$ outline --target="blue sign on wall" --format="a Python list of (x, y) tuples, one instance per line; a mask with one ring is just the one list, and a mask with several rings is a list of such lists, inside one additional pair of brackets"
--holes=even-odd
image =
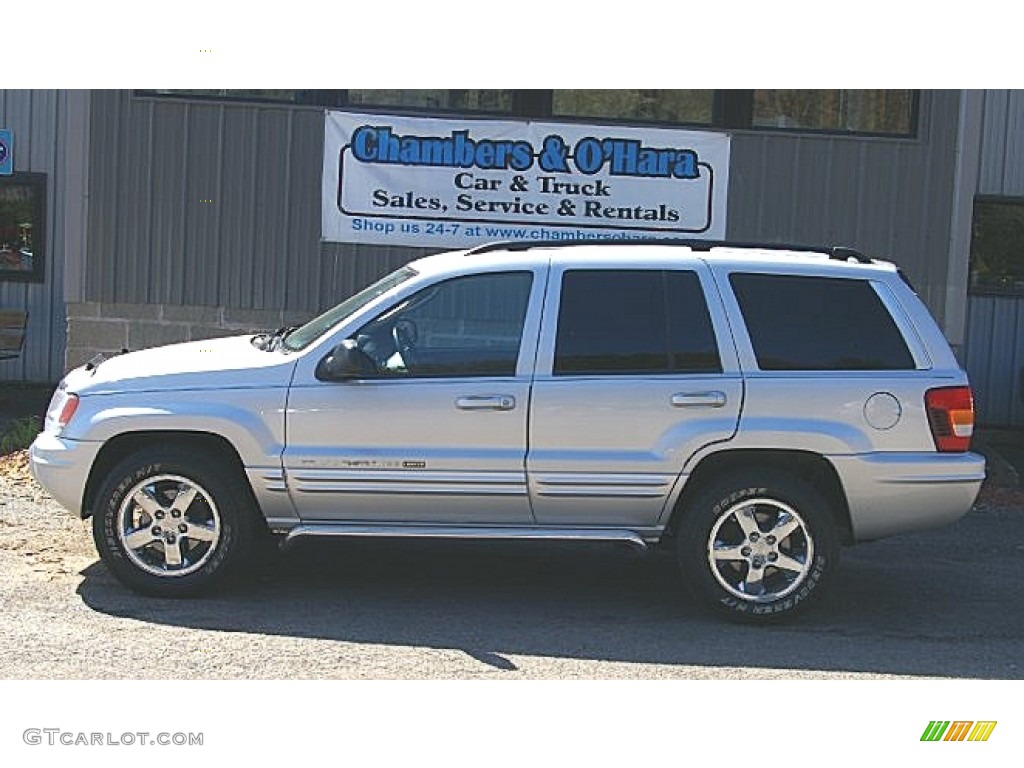
[(0, 129), (0, 175), (13, 175), (13, 139), (11, 131), (6, 129)]

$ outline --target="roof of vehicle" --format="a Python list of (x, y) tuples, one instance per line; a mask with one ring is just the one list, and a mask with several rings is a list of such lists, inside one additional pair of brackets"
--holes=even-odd
[(817, 274), (846, 275), (863, 275), (865, 271), (894, 272), (896, 267), (890, 262), (872, 259), (853, 249), (834, 246), (815, 246), (769, 243), (762, 244), (704, 240), (580, 240), (489, 243), (466, 250), (442, 253), (416, 261), (417, 269), (424, 272), (466, 271), (469, 266), (492, 269), (534, 266), (551, 262), (599, 266), (617, 265), (626, 263), (650, 267), (653, 263), (676, 262), (692, 259), (729, 267), (763, 270), (768, 267), (795, 267), (797, 272), (812, 271)]

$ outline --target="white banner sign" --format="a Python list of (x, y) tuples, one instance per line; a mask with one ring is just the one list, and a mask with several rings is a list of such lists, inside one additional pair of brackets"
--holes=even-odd
[(489, 120), (425, 118), (326, 112), (322, 230), (325, 241), (436, 247), (465, 247), (494, 240), (529, 240), (694, 237), (724, 240), (730, 143), (727, 134), (666, 129)]

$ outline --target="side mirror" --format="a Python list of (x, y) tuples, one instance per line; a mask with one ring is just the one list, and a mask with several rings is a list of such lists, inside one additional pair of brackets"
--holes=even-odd
[(342, 381), (376, 377), (378, 373), (376, 365), (370, 357), (360, 349), (354, 340), (348, 339), (337, 346), (325, 357), (318, 364), (315, 371), (316, 379), (323, 381)]

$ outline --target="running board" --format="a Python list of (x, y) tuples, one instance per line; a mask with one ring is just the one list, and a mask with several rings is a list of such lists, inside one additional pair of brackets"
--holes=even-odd
[(643, 550), (648, 548), (647, 542), (635, 531), (623, 529), (525, 527), (456, 526), (434, 525), (378, 525), (334, 523), (301, 525), (292, 529), (281, 543), (281, 550), (289, 550), (299, 538), (318, 537), (359, 538), (363, 537), (460, 539), (481, 540), (532, 540), (610, 542), (622, 542)]

